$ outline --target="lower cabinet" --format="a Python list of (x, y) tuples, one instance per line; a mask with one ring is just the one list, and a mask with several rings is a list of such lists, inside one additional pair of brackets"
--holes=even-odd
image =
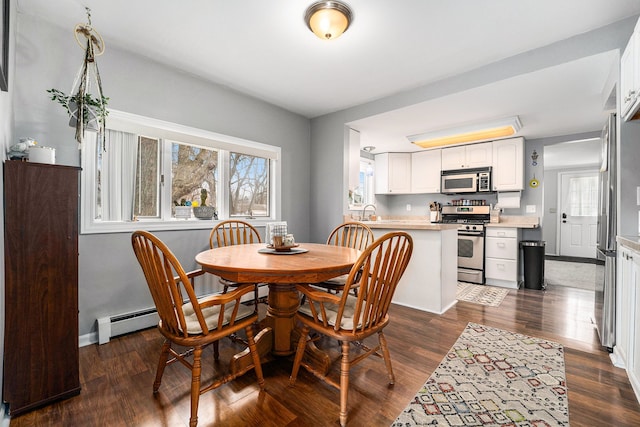
[(616, 359), (616, 365), (626, 369), (631, 384), (639, 401), (640, 401), (640, 283), (640, 253), (634, 251), (620, 245), (618, 253), (618, 285), (616, 291), (616, 338), (614, 352)]
[(519, 286), (519, 249), (518, 245), (519, 239), (519, 228), (487, 227), (486, 231), (485, 246), (485, 280), (486, 284), (517, 289)]

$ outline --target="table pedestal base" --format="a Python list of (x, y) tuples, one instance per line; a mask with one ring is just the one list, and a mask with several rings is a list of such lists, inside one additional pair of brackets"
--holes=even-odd
[[(260, 331), (255, 337), (256, 344), (262, 361), (267, 362), (272, 360), (274, 356), (288, 356), (295, 353), (300, 335), (300, 330), (295, 327), (295, 321), (294, 317), (299, 307), (299, 295), (294, 285), (280, 285), (269, 285), (268, 307), (266, 317), (259, 322)], [(306, 348), (305, 357), (307, 361), (315, 366), (318, 371), (327, 373), (330, 365), (330, 360), (328, 355), (316, 347), (314, 343), (308, 343)], [(234, 356), (232, 363), (232, 369), (245, 369), (253, 363), (248, 348)]]

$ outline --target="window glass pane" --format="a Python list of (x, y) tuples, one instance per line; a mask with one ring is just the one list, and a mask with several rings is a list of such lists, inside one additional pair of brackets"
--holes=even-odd
[(201, 189), (207, 190), (206, 206), (214, 206), (217, 210), (217, 181), (218, 151), (197, 146), (174, 142), (172, 145), (172, 164), (171, 197), (174, 204), (182, 204), (183, 201), (187, 201), (201, 203)]
[(230, 216), (245, 216), (262, 217), (269, 216), (269, 191), (270, 187), (269, 170), (269, 159), (231, 152), (229, 162), (230, 178), (229, 187), (230, 201), (229, 212)]
[(571, 216), (597, 216), (598, 200), (598, 176), (589, 176), (587, 177), (574, 177), (569, 179), (569, 208)]
[(134, 211), (135, 215), (141, 217), (160, 217), (159, 205), (160, 206), (159, 200), (160, 188), (159, 184), (160, 178), (160, 140), (141, 136), (138, 139), (138, 152), (135, 184)]
[(369, 160), (360, 160), (359, 181), (358, 187), (352, 192), (352, 199), (351, 203), (354, 205), (362, 205), (374, 203), (374, 171), (373, 162)]

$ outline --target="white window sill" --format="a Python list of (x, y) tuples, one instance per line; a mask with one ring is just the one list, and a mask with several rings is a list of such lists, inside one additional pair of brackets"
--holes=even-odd
[[(137, 230), (155, 231), (159, 231), (207, 229), (209, 230), (223, 220), (203, 220), (195, 218), (189, 219), (175, 219), (168, 221), (142, 220), (127, 222), (111, 222), (105, 223), (95, 222), (91, 224), (82, 224), (80, 235), (91, 234), (99, 234), (118, 233), (133, 232)], [(237, 219), (249, 222), (252, 225), (259, 228), (265, 227), (265, 224), (276, 220), (269, 218), (262, 218), (248, 219), (244, 217), (235, 217), (231, 219)]]

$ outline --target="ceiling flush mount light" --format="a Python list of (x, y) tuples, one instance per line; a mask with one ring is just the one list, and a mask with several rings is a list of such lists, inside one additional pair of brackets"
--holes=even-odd
[(347, 30), (353, 18), (353, 14), (350, 8), (345, 4), (339, 1), (317, 1), (308, 8), (305, 14), (305, 21), (310, 30), (318, 37), (322, 39), (331, 40), (338, 38), (343, 33)]
[(511, 136), (516, 134), (522, 127), (518, 115), (510, 118), (480, 123), (443, 130), (408, 136), (407, 138), (413, 143), (423, 148), (431, 148), (473, 142), (479, 142)]

